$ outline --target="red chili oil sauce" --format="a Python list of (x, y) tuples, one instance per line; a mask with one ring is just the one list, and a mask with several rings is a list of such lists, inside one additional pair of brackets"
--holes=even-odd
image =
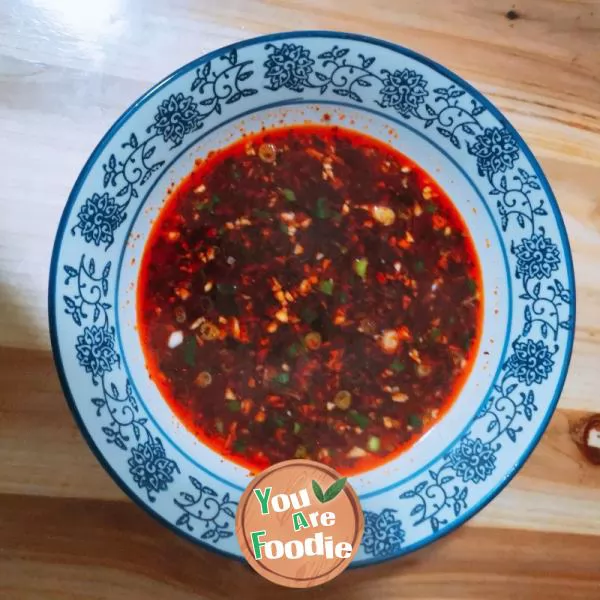
[(472, 366), (480, 338), (483, 302), (480, 266), (468, 229), (449, 198), (429, 175), (395, 149), (361, 133), (333, 126), (293, 126), (248, 136), (208, 156), (169, 195), (146, 244), (139, 278), (137, 305), (140, 336), (150, 375), (177, 416), (194, 435), (221, 455), (256, 472), (276, 462), (296, 457), (320, 460), (344, 474), (356, 474), (381, 465), (407, 449), (444, 415), (458, 394)]

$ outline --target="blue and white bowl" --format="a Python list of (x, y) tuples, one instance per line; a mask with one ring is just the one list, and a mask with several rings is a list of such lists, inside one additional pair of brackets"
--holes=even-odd
[(362, 36), (328, 32), (297, 32), (260, 37), (216, 51), (181, 68), (143, 96), (110, 129), (87, 162), (72, 191), (60, 223), (52, 259), (49, 296), (50, 328), (55, 359), (66, 397), (88, 443), (111, 476), (133, 500), (173, 530), (206, 547), (241, 559), (234, 531), (236, 505), (248, 481), (248, 473), (202, 444), (180, 424), (147, 375), (136, 328), (135, 296), (140, 260), (152, 221), (164, 201), (167, 188), (191, 170), (195, 158), (264, 126), (321, 121), (324, 111), (337, 121), (390, 143), (430, 172), (453, 200), (471, 231), (482, 265), (485, 302), (482, 339), (472, 373), (447, 416), (407, 452), (388, 464), (350, 479), (365, 511), (365, 533), (354, 565), (371, 564), (415, 550), (456, 528), (488, 503), (521, 467), (546, 428), (562, 389), (573, 343), (575, 306), (573, 266), (563, 222), (550, 187), (532, 153), (501, 113), (471, 86), (440, 65), (400, 46)]

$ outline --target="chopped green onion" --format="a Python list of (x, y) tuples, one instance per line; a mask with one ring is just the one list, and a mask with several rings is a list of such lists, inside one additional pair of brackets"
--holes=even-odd
[(332, 279), (328, 279), (321, 282), (320, 281), (319, 287), (320, 291), (325, 294), (331, 296), (333, 293), (334, 286), (334, 282)]
[(297, 435), (301, 431), (302, 427), (299, 422), (295, 422), (293, 426), (293, 433)]
[(368, 450), (372, 452), (376, 452), (380, 450), (381, 444), (380, 440), (378, 437), (374, 436), (370, 436), (368, 440), (367, 445)]
[(277, 148), (272, 144), (268, 143), (264, 143), (259, 146), (258, 151), (258, 155), (261, 161), (268, 163), (273, 163), (276, 161), (277, 153)]
[(318, 332), (314, 332), (314, 331), (307, 334), (304, 339), (305, 345), (309, 350), (317, 350), (321, 346), (322, 340), (321, 336)]
[(189, 336), (191, 337), (186, 337), (182, 347), (184, 360), (187, 365), (191, 367), (195, 366), (196, 358), (196, 350), (197, 346), (194, 336)]
[(232, 448), (233, 447), (234, 452), (242, 453), (246, 450), (247, 446), (247, 441), (238, 439), (233, 442)]
[(217, 195), (213, 195), (209, 203), (206, 205), (210, 213), (212, 214), (215, 207), (220, 201), (220, 199)]
[(350, 410), (348, 414), (358, 426), (362, 429), (366, 429), (370, 422), (369, 418), (361, 414), (354, 410)]
[(287, 234), (289, 233), (289, 230), (287, 224), (280, 222), (279, 228), (282, 233)]
[(278, 374), (272, 379), (275, 381), (281, 384), (285, 385), (289, 383), (290, 379), (290, 375), (286, 372), (283, 372)]
[(239, 401), (235, 400), (232, 400), (227, 402), (227, 408), (232, 412), (239, 412), (241, 408), (241, 405)]
[(307, 450), (305, 446), (298, 446), (295, 452), (295, 458), (301, 459), (306, 457), (308, 454)]
[(342, 390), (337, 392), (333, 400), (335, 406), (341, 410), (347, 410), (350, 406), (352, 401), (352, 397), (350, 392), (346, 390)]
[(416, 428), (420, 428), (422, 425), (422, 421), (420, 417), (416, 415), (413, 414), (408, 416), (408, 423), (411, 427)]
[(368, 264), (368, 259), (366, 258), (355, 259), (353, 264), (354, 272), (365, 282), (367, 272)]
[(212, 376), (208, 371), (204, 371), (199, 373), (195, 380), (195, 384), (202, 388), (205, 388), (211, 385), (212, 381)]
[(477, 286), (475, 280), (471, 278), (467, 278), (467, 287), (470, 293), (474, 295), (477, 290)]
[(272, 420), (275, 425), (280, 428), (285, 426), (285, 422), (281, 417), (277, 416), (273, 416)]
[(348, 301), (348, 297), (346, 293), (345, 292), (341, 292), (339, 296), (339, 299), (342, 304), (346, 304)]
[(416, 364), (415, 369), (417, 376), (421, 378), (429, 376), (433, 370), (431, 365), (429, 365), (421, 363), (421, 364)]
[(392, 362), (391, 366), (390, 364), (390, 369), (397, 373), (402, 373), (405, 369), (405, 364), (397, 358)]
[(282, 190), (282, 193), (285, 199), (289, 202), (295, 202), (296, 200), (296, 196), (293, 190), (286, 188)]
[(209, 201), (205, 202), (194, 202), (193, 207), (195, 210), (200, 211), (208, 210), (212, 213), (214, 208), (220, 201), (220, 197), (214, 194)]
[(429, 203), (426, 203), (426, 208), (427, 212), (432, 213), (433, 215), (433, 213), (437, 212), (438, 208), (436, 204), (431, 202), (427, 202)]
[(295, 343), (293, 344), (287, 348), (287, 353), (291, 358), (295, 358), (296, 357), (301, 353), (302, 349), (302, 348), (299, 343)]
[(205, 322), (200, 325), (199, 331), (201, 338), (207, 341), (213, 341), (218, 338), (220, 333), (218, 328), (213, 324), (209, 322)]
[(317, 218), (321, 219), (325, 219), (329, 217), (330, 213), (328, 206), (327, 198), (323, 197), (317, 198), (316, 207), (316, 214)]
[(439, 338), (441, 334), (441, 330), (439, 328), (435, 327), (431, 330), (430, 334), (432, 338), (434, 341), (438, 339)]
[(415, 270), (418, 272), (422, 272), (425, 268), (424, 262), (421, 260), (417, 260), (415, 263)]

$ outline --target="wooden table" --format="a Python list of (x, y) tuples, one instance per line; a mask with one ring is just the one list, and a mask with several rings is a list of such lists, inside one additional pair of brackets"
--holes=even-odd
[(516, 479), (490, 506), (457, 532), (412, 556), (376, 567), (346, 573), (322, 589), (293, 595), (326, 598), (600, 598), (600, 469), (585, 461), (570, 438), (568, 425), (587, 413), (600, 412), (597, 380), (600, 363), (600, 9), (598, 0), (504, 0), (373, 0), (367, 3), (356, 0), (98, 0), (1, 0), (0, 5), (0, 379), (0, 597), (9, 599), (138, 598), (282, 598), (289, 593), (258, 578), (246, 567), (212, 555), (173, 535), (132, 504), (104, 472), (82, 439), (62, 397), (49, 349), (46, 309), (47, 272), (55, 230), (71, 185), (93, 147), (119, 114), (150, 85), (184, 63), (215, 48), (243, 38), (294, 27), (355, 31), (399, 42), (438, 60), (480, 88), (506, 113), (537, 155), (554, 189), (564, 215), (574, 254), (579, 299), (574, 357), (559, 408), (538, 448)]

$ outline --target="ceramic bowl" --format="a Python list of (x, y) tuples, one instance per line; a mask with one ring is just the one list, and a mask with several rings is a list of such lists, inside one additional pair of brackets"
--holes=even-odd
[(213, 52), (179, 69), (140, 98), (110, 129), (89, 158), (72, 191), (60, 223), (52, 259), (49, 296), (50, 332), (57, 366), (69, 405), (88, 443), (111, 476), (134, 501), (176, 532), (211, 549), (241, 559), (234, 529), (236, 505), (248, 481), (248, 473), (202, 444), (180, 424), (147, 375), (136, 327), (136, 289), (139, 265), (151, 223), (164, 201), (167, 188), (192, 170), (194, 159), (262, 127), (321, 121), (325, 112), (336, 122), (389, 142), (433, 175), (459, 209), (474, 239), (483, 270), (484, 314), (480, 347), (471, 374), (449, 413), (408, 451), (383, 466), (350, 479), (365, 512), (365, 532), (354, 565), (369, 564), (410, 552), (456, 528), (489, 502), (522, 466), (546, 427), (561, 392), (571, 354), (575, 308), (573, 269), (566, 233), (554, 196), (534, 156), (504, 116), (479, 92), (441, 65), (397, 45), (357, 35), (327, 32), (295, 32), (252, 39)]

